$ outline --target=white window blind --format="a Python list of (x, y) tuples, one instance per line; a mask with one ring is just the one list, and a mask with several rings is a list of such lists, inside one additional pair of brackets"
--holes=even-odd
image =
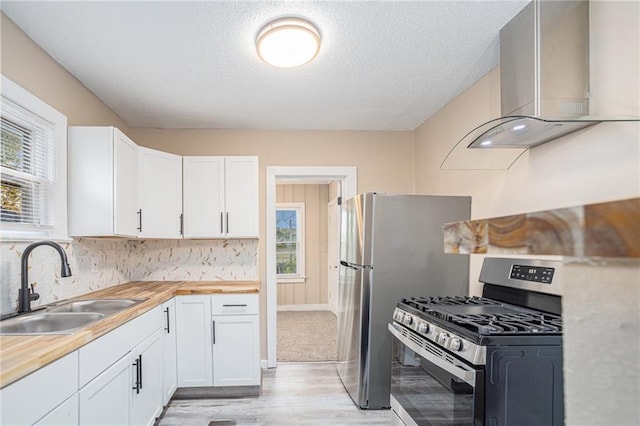
[(55, 129), (54, 125), (3, 96), (1, 106), (1, 219), (3, 228), (19, 230), (51, 230), (55, 225), (55, 188), (56, 174), (55, 170), (56, 152)]

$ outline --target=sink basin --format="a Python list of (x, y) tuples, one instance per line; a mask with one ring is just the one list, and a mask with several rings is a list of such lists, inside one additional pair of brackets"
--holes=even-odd
[(37, 312), (4, 320), (0, 322), (0, 334), (5, 335), (21, 335), (44, 334), (70, 334), (77, 329), (102, 319), (107, 315), (95, 312), (89, 313), (59, 313)]
[(83, 312), (95, 312), (109, 315), (130, 307), (144, 300), (128, 299), (88, 299), (86, 300), (74, 300), (66, 302), (47, 308), (47, 312), (66, 312), (70, 313)]

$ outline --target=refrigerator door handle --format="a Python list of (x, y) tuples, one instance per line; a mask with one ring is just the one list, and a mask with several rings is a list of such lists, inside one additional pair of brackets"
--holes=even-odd
[(359, 270), (362, 268), (358, 265), (357, 265), (344, 261), (341, 260), (340, 263), (341, 265), (354, 270)]
[(369, 265), (360, 265), (344, 261), (341, 260), (340, 263), (343, 266), (353, 269), (357, 271), (364, 269), (373, 269), (373, 266)]

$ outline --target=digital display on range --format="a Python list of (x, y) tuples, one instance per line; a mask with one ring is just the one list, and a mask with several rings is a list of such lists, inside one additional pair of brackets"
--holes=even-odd
[(511, 279), (515, 279), (535, 282), (546, 283), (551, 284), (554, 272), (554, 268), (546, 267), (542, 267), (526, 265), (512, 265), (510, 276)]

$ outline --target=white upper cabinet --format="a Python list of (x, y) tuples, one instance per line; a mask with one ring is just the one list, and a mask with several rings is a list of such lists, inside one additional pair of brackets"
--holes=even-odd
[(259, 238), (258, 209), (258, 156), (214, 157), (208, 156), (184, 157), (143, 147), (139, 147), (116, 127), (68, 127), (68, 234), (73, 237), (105, 237), (109, 236), (176, 239), (183, 238)]
[(68, 127), (68, 227), (70, 236), (136, 236), (138, 232), (138, 174), (137, 145), (115, 127), (95, 127)]
[(224, 233), (225, 185), (225, 164), (224, 157), (211, 157), (199, 156), (197, 157), (183, 157), (183, 188), (184, 238), (199, 238), (222, 237)]
[(184, 238), (257, 238), (259, 233), (258, 224), (258, 158), (254, 156), (230, 157), (199, 157), (183, 157), (183, 188)]
[(225, 157), (225, 184), (226, 206), (225, 226), (226, 236), (231, 237), (252, 237), (257, 238), (259, 234), (258, 215), (258, 158), (253, 156), (244, 156), (240, 157)]
[(138, 193), (139, 208), (138, 212), (139, 228), (139, 236), (146, 238), (181, 238), (182, 226), (181, 222), (182, 206), (182, 157), (177, 155), (138, 146), (138, 178), (139, 188)]

